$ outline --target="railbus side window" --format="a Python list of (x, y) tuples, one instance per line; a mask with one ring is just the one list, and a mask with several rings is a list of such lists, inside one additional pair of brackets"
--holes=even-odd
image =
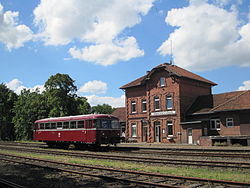
[(57, 128), (60, 128), (58, 129), (62, 128), (62, 122), (57, 122)]
[(56, 127), (56, 123), (51, 123), (51, 129), (55, 129)]
[(76, 121), (71, 121), (70, 124), (70, 128), (72, 129), (76, 128)]
[(44, 123), (40, 123), (39, 125), (39, 129), (44, 129)]
[(63, 127), (64, 129), (68, 129), (69, 127), (69, 122), (63, 122)]
[(84, 128), (84, 121), (78, 121), (78, 125), (77, 128)]
[(45, 123), (45, 129), (50, 129), (50, 123)]

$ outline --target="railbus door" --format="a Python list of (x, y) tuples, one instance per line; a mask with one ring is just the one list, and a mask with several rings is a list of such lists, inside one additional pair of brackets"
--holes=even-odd
[(95, 132), (94, 127), (93, 120), (87, 120), (85, 121), (86, 133), (86, 142), (89, 143), (95, 142), (96, 136), (95, 137), (96, 133), (95, 135), (96, 131)]

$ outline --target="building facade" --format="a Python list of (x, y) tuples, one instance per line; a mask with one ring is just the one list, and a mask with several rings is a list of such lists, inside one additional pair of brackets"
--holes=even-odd
[[(211, 88), (217, 84), (193, 73), (174, 65), (166, 63), (157, 66), (143, 76), (121, 87), (125, 91), (126, 99), (126, 130), (125, 134), (128, 142), (160, 142), (167, 143), (212, 145), (216, 141), (226, 141), (229, 143), (233, 143), (235, 139), (238, 140), (244, 138), (244, 144), (249, 142), (248, 138), (250, 135), (250, 116), (249, 112), (250, 106), (250, 96), (248, 100), (249, 91), (239, 92), (235, 92), (224, 94), (212, 95)], [(237, 108), (236, 104), (240, 103)], [(232, 106), (236, 107), (233, 110)]]
[(185, 116), (186, 112), (198, 96), (203, 95), (210, 95), (212, 86), (216, 85), (216, 84), (206, 79), (181, 68), (177, 66), (165, 63), (158, 66), (147, 72), (147, 74), (121, 87), (121, 89), (125, 90), (126, 96), (126, 115), (127, 121), (126, 137), (129, 141), (146, 142), (183, 143), (181, 122), (185, 120)]
[(187, 121), (182, 123), (183, 131), (183, 135), (188, 135), (188, 131), (191, 130), (196, 133), (193, 139), (195, 143), (200, 142), (201, 145), (210, 145), (221, 144), (223, 143), (227, 145), (237, 144), (246, 145), (250, 145), (250, 90), (245, 91), (238, 91), (218, 94), (212, 95), (199, 96), (190, 108), (186, 119)]

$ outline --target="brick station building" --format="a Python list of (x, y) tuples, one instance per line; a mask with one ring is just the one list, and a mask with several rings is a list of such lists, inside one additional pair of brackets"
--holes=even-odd
[[(239, 139), (239, 136), (244, 135), (246, 143), (250, 141), (250, 91), (236, 92), (229, 94), (212, 95), (211, 88), (217, 84), (193, 73), (174, 65), (166, 63), (157, 66), (143, 76), (121, 87), (125, 91), (126, 99), (126, 140), (133, 142), (153, 142), (176, 143), (184, 143), (195, 144), (212, 145), (215, 138), (210, 136), (217, 136), (216, 141), (225, 140), (230, 143), (232, 139)], [(234, 109), (230, 109), (233, 104), (233, 100), (237, 104), (239, 97), (245, 105), (240, 105)], [(224, 129), (225, 122), (230, 125)], [(223, 137), (224, 136), (237, 136), (237, 138), (233, 137)], [(217, 137), (222, 135), (222, 138)]]

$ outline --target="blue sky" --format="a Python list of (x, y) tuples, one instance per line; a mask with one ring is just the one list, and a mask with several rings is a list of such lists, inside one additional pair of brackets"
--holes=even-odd
[(58, 73), (69, 74), (75, 81), (80, 96), (86, 96), (92, 105), (107, 103), (115, 107), (124, 106), (124, 92), (119, 87), (143, 75), (157, 65), (170, 60), (170, 44), (172, 40), (174, 64), (200, 75), (218, 84), (213, 89), (213, 93), (218, 93), (250, 89), (250, 0), (111, 0), (107, 1), (99, 0), (94, 1), (86, 0), (27, 0), (23, 1), (17, 0), (0, 0), (0, 83), (4, 83), (18, 94), (24, 88), (43, 90), (43, 85), (50, 76)]

